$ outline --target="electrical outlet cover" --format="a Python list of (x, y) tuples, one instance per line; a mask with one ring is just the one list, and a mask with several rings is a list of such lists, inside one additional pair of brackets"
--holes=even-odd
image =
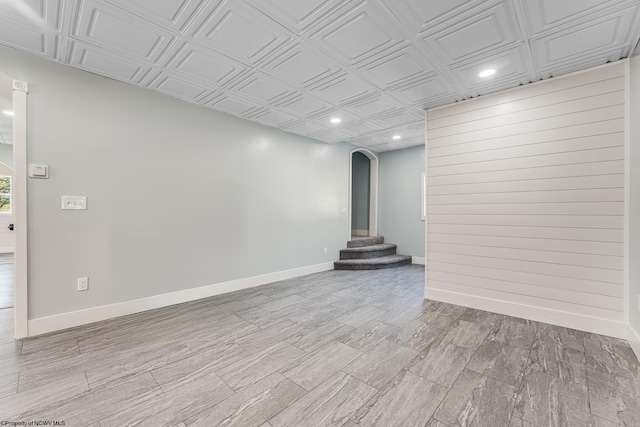
[(87, 210), (87, 198), (84, 196), (62, 196), (62, 210)]
[(84, 277), (82, 278), (78, 278), (77, 283), (77, 287), (78, 291), (83, 291), (88, 290), (88, 277)]

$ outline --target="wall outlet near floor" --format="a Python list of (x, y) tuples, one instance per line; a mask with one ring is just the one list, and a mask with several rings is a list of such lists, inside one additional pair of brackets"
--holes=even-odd
[(323, 250), (323, 254), (326, 255), (327, 255), (328, 251), (327, 253), (327, 248), (324, 248)]
[(83, 278), (78, 278), (77, 283), (77, 290), (80, 291), (84, 291), (88, 290), (88, 277), (81, 277)]

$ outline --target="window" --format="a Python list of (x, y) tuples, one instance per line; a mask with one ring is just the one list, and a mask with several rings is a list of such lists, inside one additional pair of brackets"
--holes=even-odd
[(0, 176), (0, 214), (11, 214), (11, 176)]

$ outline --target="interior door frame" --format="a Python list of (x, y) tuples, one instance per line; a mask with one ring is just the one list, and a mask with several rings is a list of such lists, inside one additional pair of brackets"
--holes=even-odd
[(13, 208), (15, 212), (15, 229), (16, 237), (14, 256), (15, 275), (14, 338), (19, 339), (28, 337), (28, 292), (27, 245), (27, 105), (28, 83), (23, 81), (12, 80), (13, 110), (13, 130), (14, 144), (13, 148), (14, 176), (12, 195)]
[(379, 158), (371, 151), (364, 148), (357, 148), (350, 151), (349, 156), (349, 177), (348, 192), (349, 196), (348, 205), (348, 236), (347, 241), (351, 241), (352, 231), (352, 201), (353, 196), (352, 192), (353, 174), (353, 155), (358, 152), (364, 154), (370, 161), (369, 210), (369, 236), (377, 236), (378, 232), (378, 180)]

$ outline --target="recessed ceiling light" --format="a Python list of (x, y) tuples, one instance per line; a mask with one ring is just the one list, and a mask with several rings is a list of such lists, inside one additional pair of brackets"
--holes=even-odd
[(14, 112), (9, 110), (5, 110), (2, 112), (6, 115), (10, 116), (14, 116)]
[(338, 117), (333, 117), (335, 118), (331, 118), (330, 121), (333, 124), (339, 124), (341, 121), (342, 120)]
[(486, 69), (482, 71), (478, 74), (478, 76), (483, 78), (492, 76), (493, 75), (497, 72), (496, 71), (495, 69)]
[(393, 135), (392, 138), (393, 140), (397, 140), (396, 141), (401, 139), (401, 135), (397, 134), (395, 135)]

